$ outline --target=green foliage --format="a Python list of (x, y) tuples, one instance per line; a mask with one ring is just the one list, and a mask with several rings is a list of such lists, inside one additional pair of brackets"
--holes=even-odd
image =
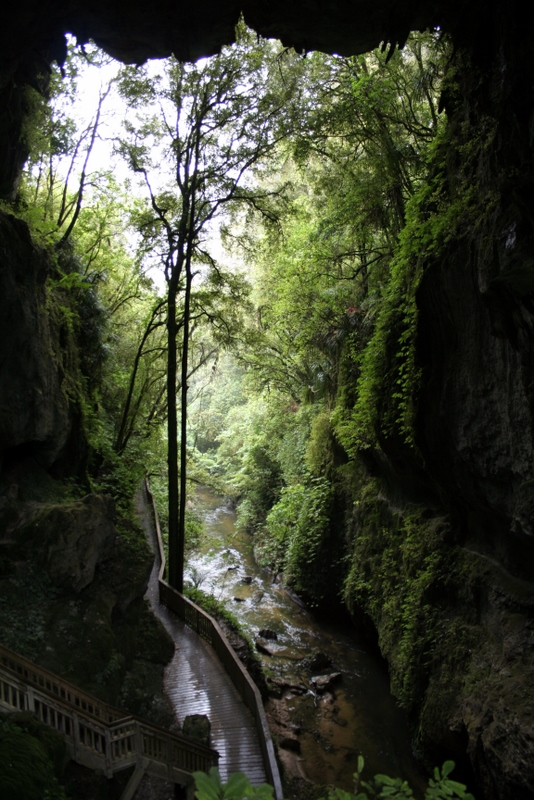
[[(254, 788), (243, 773), (233, 773), (224, 785), (217, 768), (211, 767), (209, 774), (198, 772), (194, 773), (197, 800), (272, 800), (274, 793), (273, 787), (265, 784)], [(355, 782), (354, 794), (335, 787), (328, 792), (327, 800), (372, 800), (376, 798), (391, 800), (412, 800), (413, 791), (406, 781), (381, 774), (375, 775), (373, 781), (362, 781), (361, 777), (365, 764), (363, 756), (358, 756), (358, 771), (354, 774)], [(474, 800), (473, 795), (468, 792), (465, 785), (453, 780), (449, 777), (455, 766), (454, 761), (446, 761), (441, 769), (435, 768), (425, 793), (425, 800)]]
[[(283, 191), (266, 191), (252, 180), (252, 172), (273, 152), (282, 136), (283, 121), (292, 92), (277, 85), (278, 64), (275, 45), (256, 36), (241, 22), (236, 29), (236, 44), (223, 48), (217, 56), (190, 64), (168, 58), (161, 75), (149, 77), (145, 69), (123, 68), (120, 78), (121, 94), (128, 104), (123, 136), (117, 146), (133, 173), (142, 177), (147, 202), (137, 215), (143, 259), (161, 268), (166, 286), (166, 386), (164, 390), (167, 431), (167, 476), (169, 492), (168, 538), (170, 583), (181, 589), (188, 461), (187, 428), (189, 380), (191, 375), (216, 355), (217, 344), (234, 342), (241, 328), (240, 309), (246, 302), (247, 284), (243, 277), (223, 269), (213, 252), (207, 231), (235, 207), (247, 208), (270, 219), (276, 218), (277, 198)], [(165, 174), (160, 168), (163, 159), (172, 166)], [(202, 328), (209, 328), (211, 336), (202, 340)], [(197, 350), (197, 364), (193, 362), (193, 343)], [(180, 396), (178, 421), (176, 394)]]
[[(315, 604), (334, 598), (340, 587), (341, 578), (339, 573), (342, 545), (339, 533), (342, 528), (332, 521), (334, 500), (330, 474), (326, 479), (320, 473), (325, 462), (333, 465), (333, 441), (331, 433), (322, 435), (328, 427), (328, 416), (318, 404), (297, 406), (277, 393), (252, 394), (246, 381), (247, 401), (225, 383), (225, 390), (233, 397), (239, 398), (238, 404), (218, 419), (225, 429), (218, 435), (219, 447), (210, 454), (213, 466), (227, 476), (227, 491), (241, 499), (238, 509), (239, 525), (254, 533), (254, 550), (259, 562), (277, 571), (283, 570), (290, 584)], [(306, 466), (310, 435), (312, 428), (316, 466), (319, 474), (312, 476)], [(242, 377), (236, 372), (236, 381)]]
[[(168, 521), (168, 490), (165, 471), (162, 467), (160, 454), (156, 454), (156, 457), (153, 462), (153, 466), (158, 466), (160, 470), (157, 474), (151, 474), (150, 479), (150, 487), (155, 499), (164, 545), (166, 547), (168, 543), (167, 527)], [(185, 513), (185, 552), (187, 553), (198, 548), (204, 534), (204, 524), (201, 518), (194, 509), (188, 506)], [(159, 455), (159, 461), (155, 460)]]
[(414, 448), (414, 428), (420, 372), (416, 359), (416, 341), (418, 318), (416, 296), (424, 271), (462, 237), (483, 230), (485, 223), (494, 213), (495, 197), (482, 183), (481, 175), (472, 175), (471, 169), (482, 160), (494, 133), (494, 125), (489, 121), (461, 148), (464, 161), (463, 179), (458, 180), (451, 193), (448, 162), (450, 131), (441, 128), (426, 149), (423, 159), (426, 165), (426, 179), (420, 183), (405, 205), (405, 221), (392, 255), (390, 274), (384, 289), (373, 333), (364, 349), (352, 355), (358, 369), (355, 403), (351, 407), (341, 393), (333, 419), (338, 437), (349, 454), (354, 456), (358, 449), (377, 445), (382, 437), (397, 437)]
[[(359, 448), (376, 445), (381, 436), (395, 434), (412, 443), (418, 372), (414, 346), (417, 323), (416, 290), (425, 265), (461, 221), (469, 197), (443, 215), (443, 175), (437, 167), (441, 124), (436, 107), (447, 47), (430, 36), (413, 36), (405, 51), (386, 64), (385, 56), (377, 53), (350, 59), (333, 59), (314, 53), (300, 69), (309, 94), (300, 117), (300, 125), (280, 163), (280, 181), (291, 182), (291, 202), (279, 226), (249, 227), (238, 240), (255, 266), (253, 298), (257, 311), (251, 321), (252, 333), (237, 355), (247, 373), (249, 400), (227, 416), (215, 459), (224, 473), (231, 475), (234, 496), (240, 497), (239, 520), (254, 532), (254, 550), (262, 562), (284, 572), (290, 583), (314, 602), (322, 602), (340, 586), (345, 571), (341, 530), (344, 480), (340, 465), (346, 457), (356, 458)], [(436, 173), (429, 185), (424, 182), (431, 164)]]
[(185, 545), (187, 550), (192, 550), (197, 549), (203, 537), (204, 529), (203, 519), (191, 509), (187, 508), (186, 511), (186, 520), (185, 524), (186, 528), (185, 535)]
[(429, 785), (425, 794), (425, 800), (447, 800), (447, 798), (453, 798), (458, 797), (467, 800), (474, 800), (473, 795), (466, 791), (466, 786), (449, 778), (453, 770), (455, 765), (453, 761), (446, 761), (440, 770), (436, 767), (433, 772), (433, 776), (429, 781)]
[(65, 764), (65, 746), (62, 737), (35, 720), (31, 715), (20, 714), (12, 719), (4, 715), (0, 715), (0, 791), (3, 797), (13, 800), (67, 800), (67, 796), (58, 781)]
[(363, 611), (370, 615), (379, 633), (379, 646), (390, 665), (392, 692), (404, 707), (411, 708), (420, 700), (427, 680), (428, 668), (449, 621), (444, 612), (450, 583), (454, 580), (456, 551), (444, 542), (448, 524), (442, 519), (431, 516), (424, 509), (415, 507), (393, 513), (381, 497), (379, 485), (372, 481), (359, 491), (359, 498), (355, 503), (353, 546), (350, 568), (344, 586), (345, 601), (351, 612)]
[[(76, 45), (71, 37), (65, 62), (62, 68), (53, 66), (49, 75), (39, 77), (39, 90), (27, 89), (25, 99), (27, 111), (23, 134), (29, 153), (14, 211), (28, 222), (34, 233), (43, 243), (64, 246), (78, 222), (84, 195), (99, 191), (96, 185), (102, 177), (89, 171), (89, 161), (96, 140), (104, 102), (112, 84), (101, 92), (92, 119), (88, 118), (87, 97), (81, 103), (76, 95), (78, 77), (87, 67), (88, 60), (101, 64), (109, 58), (92, 46), (82, 49)], [(93, 57), (89, 59), (89, 50)]]
[(207, 613), (214, 618), (222, 620), (234, 631), (238, 633), (246, 639), (248, 638), (242, 629), (238, 620), (226, 607), (223, 602), (220, 601), (212, 595), (192, 586), (186, 586), (184, 592), (187, 597), (199, 606)]
[(281, 480), (281, 468), (276, 456), (274, 441), (278, 441), (280, 431), (273, 422), (273, 415), (269, 415), (269, 408), (263, 399), (252, 396), (248, 403), (239, 405), (230, 410), (225, 420), (225, 429), (219, 433), (218, 440), (220, 444), (217, 454), (217, 459), (224, 473), (228, 476), (229, 492), (235, 497), (245, 497), (238, 510), (238, 528), (251, 529), (264, 520), (266, 514), (279, 495)]
[(311, 474), (315, 477), (324, 476), (332, 479), (334, 468), (334, 450), (333, 432), (330, 418), (330, 414), (326, 411), (322, 411), (313, 418), (305, 455), (305, 463)]
[(307, 484), (296, 484), (285, 487), (281, 493), (280, 500), (273, 506), (266, 519), (265, 531), (256, 547), (256, 552), (259, 562), (268, 565), (276, 571), (283, 571), (287, 582), (300, 594), (308, 598), (312, 605), (318, 605), (328, 599), (336, 592), (336, 581), (332, 581), (333, 574), (337, 574), (337, 581), (342, 580), (339, 571), (339, 545), (334, 536), (332, 521), (333, 492), (330, 483), (323, 478), (308, 478)]
[(267, 784), (263, 784), (259, 786), (252, 786), (249, 779), (242, 773), (233, 773), (223, 785), (218, 769), (212, 766), (208, 774), (201, 772), (193, 773), (196, 788), (195, 797), (199, 800), (251, 800), (273, 800), (274, 794), (273, 787)]
[(284, 219), (284, 235), (260, 240), (257, 245), (256, 262), (259, 274), (256, 280), (255, 297), (258, 307), (255, 335), (242, 355), (258, 386), (286, 395), (296, 403), (315, 403), (327, 400), (335, 393), (337, 377), (337, 360), (342, 343), (352, 325), (346, 310), (357, 304), (358, 282), (353, 280), (354, 264), (349, 255), (339, 256), (339, 250), (354, 250), (353, 244), (338, 231), (332, 236), (325, 235), (321, 213), (304, 194), (295, 199), (292, 213)]
[[(407, 781), (382, 774), (376, 774), (371, 782), (360, 779), (365, 765), (364, 757), (358, 756), (358, 771), (354, 774), (355, 782), (355, 793), (345, 791), (337, 788), (330, 790), (327, 800), (371, 800), (375, 798), (380, 798), (392, 800), (412, 800), (413, 792)], [(467, 791), (465, 785), (448, 778), (455, 766), (454, 761), (446, 761), (440, 769), (436, 767), (425, 792), (425, 800), (474, 800), (473, 796)]]

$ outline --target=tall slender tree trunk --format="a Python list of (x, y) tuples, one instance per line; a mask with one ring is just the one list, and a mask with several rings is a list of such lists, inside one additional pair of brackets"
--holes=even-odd
[(185, 545), (185, 515), (187, 496), (186, 482), (187, 478), (187, 397), (188, 387), (187, 383), (190, 325), (190, 310), (191, 288), (192, 279), (190, 257), (186, 261), (186, 281), (184, 301), (183, 332), (183, 338), (181, 372), (181, 428), (180, 451), (180, 495), (178, 529), (177, 558), (179, 564), (181, 585), (178, 591), (183, 591), (184, 549)]
[(179, 521), (178, 432), (176, 398), (177, 354), (176, 337), (177, 330), (176, 319), (177, 276), (173, 276), (169, 283), (167, 307), (168, 354), (167, 361), (167, 426), (168, 438), (167, 449), (168, 471), (168, 573), (167, 577), (170, 585), (181, 592), (183, 588), (183, 559), (179, 555)]

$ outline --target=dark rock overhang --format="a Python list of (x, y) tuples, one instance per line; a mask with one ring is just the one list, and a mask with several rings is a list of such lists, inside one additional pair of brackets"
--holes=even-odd
[(222, 45), (232, 41), (236, 22), (242, 12), (247, 23), (262, 35), (281, 39), (285, 45), (301, 50), (317, 49), (346, 55), (369, 51), (383, 41), (403, 44), (410, 30), (432, 27), (451, 18), (451, 7), (464, 6), (462, 2), (413, 0), (251, 0), (197, 0), (185, 3), (177, 0), (50, 0), (23, 0), (2, 13), (0, 57), (4, 68), (33, 53), (39, 52), (43, 58), (61, 58), (65, 32), (73, 33), (81, 42), (91, 38), (115, 58), (130, 63), (139, 63), (151, 57), (163, 57), (173, 53), (180, 59), (191, 60), (217, 52)]
[(222, 46), (234, 40), (235, 26), (242, 12), (247, 23), (263, 36), (280, 38), (284, 45), (307, 51), (315, 49), (346, 55), (369, 51), (382, 42), (402, 45), (410, 30), (430, 28), (439, 22), (441, 12), (452, 4), (445, 0), (295, 0), (172, 0), (19, 0), (0, 14), (0, 197), (13, 199), (16, 195), (21, 168), (28, 154), (23, 135), (23, 121), (26, 111), (25, 86), (29, 85), (41, 92), (46, 91), (50, 64), (55, 61), (62, 65), (66, 54), (65, 33), (71, 33), (82, 43), (92, 39), (109, 54), (126, 63), (142, 63), (148, 59), (166, 57), (172, 53), (181, 60), (193, 60), (218, 52)]
[(180, 0), (19, 0), (0, 14), (0, 197), (14, 198), (21, 167), (27, 155), (21, 131), (25, 108), (24, 85), (32, 85), (40, 91), (45, 91), (50, 63), (54, 60), (61, 64), (66, 52), (65, 33), (74, 34), (80, 43), (92, 39), (112, 56), (126, 63), (141, 63), (150, 58), (166, 57), (172, 53), (181, 60), (191, 60), (216, 53), (223, 45), (233, 41), (235, 25), (242, 12), (248, 25), (264, 36), (276, 38), (300, 51), (318, 50), (345, 55), (367, 52), (382, 43), (391, 48), (403, 45), (410, 31), (437, 27), (452, 35), (457, 44), (467, 45), (478, 62), (491, 63), (501, 44), (503, 30), (508, 29), (508, 41), (517, 43), (517, 36), (525, 38), (529, 30), (518, 0), (440, 0), (191, 0), (187, 3)]

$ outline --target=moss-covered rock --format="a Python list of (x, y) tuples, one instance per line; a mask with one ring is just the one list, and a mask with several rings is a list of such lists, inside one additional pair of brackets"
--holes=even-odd
[(30, 714), (21, 713), (9, 715), (0, 715), (0, 788), (1, 796), (13, 800), (42, 800), (43, 796), (52, 796), (58, 800), (62, 800), (66, 797), (59, 783), (67, 760), (65, 743), (62, 736), (39, 721)]
[(58, 587), (63, 587), (78, 592), (92, 582), (98, 564), (110, 557), (114, 546), (116, 534), (114, 523), (115, 509), (112, 498), (93, 494), (89, 494), (77, 501), (60, 505), (40, 504), (34, 507), (35, 516), (25, 528), (16, 535), (20, 547), (32, 547), (35, 557), (47, 572), (52, 582)]
[(356, 619), (371, 619), (377, 631), (379, 647), (389, 663), (392, 691), (411, 716), (417, 750), (429, 766), (447, 755), (464, 764), (468, 755), (486, 797), (529, 797), (534, 778), (532, 771), (534, 739), (533, 735), (534, 679), (531, 667), (534, 638), (534, 589), (531, 583), (512, 575), (495, 558), (454, 543), (450, 520), (433, 515), (428, 508), (412, 506), (391, 507), (376, 480), (361, 482), (351, 522), (352, 551), (351, 566), (345, 585), (345, 600)]
[(0, 490), (0, 497), (5, 499), (0, 515), (0, 551), (4, 551), (3, 571), (0, 577), (0, 640), (7, 646), (108, 702), (161, 724), (170, 724), (172, 716), (162, 694), (163, 668), (173, 654), (173, 645), (166, 632), (148, 609), (144, 598), (153, 558), (142, 531), (125, 514), (125, 508), (118, 514), (112, 499), (93, 495), (74, 500), (75, 485), (51, 480), (45, 471), (35, 465), (20, 475), (18, 469), (7, 474)]

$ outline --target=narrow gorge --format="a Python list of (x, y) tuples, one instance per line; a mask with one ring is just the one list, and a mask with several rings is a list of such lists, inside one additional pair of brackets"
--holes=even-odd
[[(143, 601), (152, 557), (106, 467), (100, 411), (106, 400), (100, 390), (110, 357), (98, 333), (104, 313), (94, 296), (67, 278), (78, 269), (74, 251), (37, 244), (17, 207), (21, 172), (32, 147), (27, 126), (38, 96), (48, 96), (51, 63), (65, 64), (67, 32), (131, 66), (173, 54), (186, 62), (212, 55), (233, 41), (240, 14), (258, 35), (280, 39), (285, 48), (351, 56), (383, 47), (392, 56), (413, 31), (438, 30), (450, 44), (439, 96), (440, 134), (433, 141), (396, 239), (391, 282), (368, 332), (361, 307), (348, 306), (343, 320), (354, 339), (367, 337), (365, 355), (343, 351), (332, 415), (313, 425), (307, 459), (316, 468), (309, 492), (329, 482), (328, 530), (314, 552), (322, 583), (301, 596), (340, 615), (340, 597), (354, 624), (377, 645), (388, 666), (392, 691), (407, 712), (415, 753), (428, 769), (450, 757), (476, 785), (477, 800), (531, 800), (534, 790), (534, 76), (531, 36), (524, 3), (451, 0), (292, 2), (145, 0), (24, 0), (2, 13), (0, 66), (0, 641), (109, 701), (170, 725), (170, 711), (161, 691), (163, 669), (173, 647)], [(288, 508), (298, 490), (270, 497), (270, 507), (284, 499)], [(289, 397), (285, 405), (294, 411), (300, 403)]]

